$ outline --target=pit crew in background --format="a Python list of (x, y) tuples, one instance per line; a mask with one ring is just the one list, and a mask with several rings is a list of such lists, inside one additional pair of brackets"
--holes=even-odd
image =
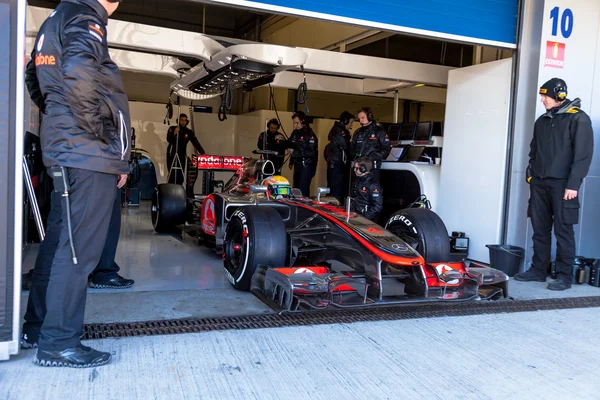
[(263, 150), (277, 151), (279, 155), (265, 155), (265, 159), (271, 160), (273, 162), (275, 169), (275, 174), (280, 175), (284, 163), (285, 153), (285, 137), (278, 130), (280, 126), (278, 121), (275, 117), (267, 123), (268, 130), (265, 132), (261, 132), (258, 138), (257, 145), (258, 149)]
[(588, 173), (592, 161), (594, 140), (590, 117), (580, 109), (581, 99), (567, 100), (567, 85), (562, 79), (554, 78), (547, 82), (540, 88), (541, 100), (547, 111), (535, 122), (533, 138), (530, 145), (529, 162), (526, 177), (530, 187), (530, 200), (528, 214), (532, 221), (534, 253), (531, 267), (528, 271), (514, 275), (515, 280), (545, 282), (551, 258), (551, 232), (553, 227), (557, 241), (556, 264), (557, 280), (548, 284), (550, 290), (564, 290), (571, 287), (576, 246), (575, 245), (573, 225), (579, 223), (579, 211), (580, 205), (578, 195), (583, 180)]
[(318, 141), (317, 137), (309, 125), (305, 113), (298, 111), (292, 117), (294, 128), (289, 140), (290, 147), (287, 150), (291, 155), (289, 167), (294, 169), (293, 181), (294, 187), (300, 189), (305, 198), (310, 196), (310, 187), (312, 179), (316, 173), (318, 161)]
[(354, 183), (351, 193), (352, 200), (351, 203), (351, 210), (360, 214), (370, 220), (377, 223), (378, 219), (383, 207), (383, 192), (381, 187), (378, 182), (374, 179), (373, 172), (374, 170), (372, 160), (367, 157), (360, 157), (354, 161), (354, 171), (357, 177)]
[(191, 141), (195, 149), (202, 155), (206, 154), (204, 150), (193, 131), (187, 127), (189, 121), (186, 114), (181, 114), (179, 117), (178, 125), (169, 127), (167, 134), (167, 140), (168, 144), (167, 151), (167, 169), (169, 176), (169, 183), (183, 183), (183, 176), (181, 171), (176, 170), (171, 174), (171, 170), (175, 158), (175, 154), (178, 154), (182, 169), (185, 169), (186, 163), (190, 164), (190, 161), (187, 156), (187, 144)]
[[(31, 330), (23, 338), (38, 348), (34, 361), (37, 365), (52, 366), (93, 367), (109, 363), (111, 353), (98, 351), (81, 344), (80, 337), (83, 331), (88, 276), (97, 266), (107, 238), (117, 188), (126, 184), (131, 148), (131, 134), (129, 106), (119, 69), (110, 57), (106, 39), (108, 18), (118, 7), (116, 0), (73, 0), (61, 2), (42, 24), (35, 41), (31, 61), (27, 64), (26, 83), (32, 100), (43, 113), (40, 132), (43, 161), (58, 191), (68, 190), (70, 197), (52, 196), (52, 207), (59, 210), (54, 219), (49, 217), (47, 232), (59, 232), (59, 241), (48, 272), (34, 273), (29, 301), (36, 296), (45, 296), (44, 319), (39, 331)], [(72, 241), (69, 234), (72, 226)], [(58, 207), (56, 199), (62, 202)]]
[(351, 139), (350, 130), (355, 118), (350, 112), (344, 111), (340, 116), (339, 121), (335, 122), (328, 135), (328, 144), (325, 150), (325, 157), (327, 164), (327, 181), (331, 196), (336, 198), (342, 204), (344, 199), (348, 195), (349, 187), (350, 160), (351, 158), (349, 152)]
[(389, 137), (384, 129), (376, 124), (371, 108), (364, 107), (359, 110), (357, 114), (361, 127), (353, 135), (351, 143), (352, 153), (355, 158), (366, 156), (370, 158), (373, 162), (373, 169), (372, 174), (374, 179), (378, 182), (380, 173), (381, 162), (387, 158), (391, 150), (391, 145)]

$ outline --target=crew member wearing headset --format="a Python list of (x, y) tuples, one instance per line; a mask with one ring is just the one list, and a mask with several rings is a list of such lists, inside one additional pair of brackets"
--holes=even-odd
[(331, 196), (336, 198), (342, 204), (344, 199), (348, 194), (349, 188), (349, 167), (351, 158), (349, 153), (351, 137), (350, 130), (355, 118), (350, 112), (344, 111), (340, 116), (339, 121), (335, 122), (328, 135), (328, 144), (325, 150), (325, 158), (327, 162), (327, 179)]
[(579, 98), (572, 100), (567, 99), (567, 84), (563, 79), (553, 78), (540, 87), (541, 100), (547, 111), (535, 122), (533, 137), (530, 145), (529, 162), (526, 175), (527, 181), (530, 185), (530, 195), (528, 215), (531, 219), (533, 230), (533, 246), (534, 252), (531, 267), (528, 271), (514, 275), (515, 280), (545, 282), (551, 258), (552, 232), (553, 227), (557, 241), (556, 264), (557, 280), (548, 284), (548, 290), (564, 290), (571, 287), (575, 254), (576, 250), (573, 225), (578, 223), (580, 205), (578, 195), (583, 180), (588, 173), (592, 161), (594, 140), (591, 121), (588, 115), (580, 109), (581, 102)]
[(289, 167), (294, 169), (294, 187), (299, 188), (305, 197), (310, 197), (310, 187), (312, 179), (315, 175), (318, 162), (318, 138), (310, 127), (305, 113), (298, 111), (292, 115), (294, 130), (290, 137), (288, 151), (291, 155)]
[(366, 156), (372, 160), (373, 164), (373, 170), (371, 174), (376, 181), (379, 181), (381, 162), (387, 158), (391, 150), (391, 145), (389, 137), (384, 129), (376, 124), (371, 108), (364, 107), (359, 110), (357, 114), (361, 127), (355, 133), (352, 138), (351, 144), (352, 148), (352, 153), (355, 158)]
[(383, 207), (383, 190), (372, 174), (374, 170), (372, 160), (368, 157), (360, 157), (354, 161), (354, 171), (357, 178), (354, 183), (351, 194), (352, 199), (351, 204), (351, 210), (360, 214), (370, 220), (377, 223), (378, 219)]
[(265, 132), (261, 132), (258, 138), (257, 147), (261, 150), (277, 151), (278, 155), (265, 155), (265, 159), (271, 160), (273, 163), (276, 171), (275, 175), (280, 175), (284, 163), (285, 153), (285, 138), (278, 130), (280, 126), (278, 121), (275, 117), (267, 123), (268, 130)]
[(195, 149), (202, 155), (206, 154), (204, 150), (193, 131), (186, 126), (189, 124), (188, 116), (182, 113), (179, 117), (179, 122), (177, 126), (170, 126), (167, 133), (167, 142), (169, 143), (167, 149), (167, 170), (169, 174), (169, 183), (183, 183), (183, 174), (178, 174), (176, 170), (172, 176), (170, 173), (175, 158), (175, 154), (178, 154), (181, 165), (183, 169), (188, 161), (187, 154), (187, 144), (191, 141)]

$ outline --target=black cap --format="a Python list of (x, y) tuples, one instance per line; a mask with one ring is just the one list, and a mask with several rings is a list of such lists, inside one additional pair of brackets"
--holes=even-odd
[(562, 101), (566, 99), (567, 95), (567, 85), (565, 81), (559, 78), (552, 78), (540, 87), (539, 94), (545, 95), (553, 99), (558, 101)]

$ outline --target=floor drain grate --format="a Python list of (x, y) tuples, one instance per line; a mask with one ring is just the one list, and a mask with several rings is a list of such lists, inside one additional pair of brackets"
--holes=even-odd
[(508, 313), (600, 307), (600, 296), (553, 299), (489, 301), (457, 303), (434, 303), (417, 305), (324, 311), (278, 314), (266, 314), (246, 316), (194, 319), (182, 319), (124, 323), (89, 324), (84, 326), (84, 340), (111, 338), (189, 333), (209, 331), (254, 329), (311, 325), (411, 319)]

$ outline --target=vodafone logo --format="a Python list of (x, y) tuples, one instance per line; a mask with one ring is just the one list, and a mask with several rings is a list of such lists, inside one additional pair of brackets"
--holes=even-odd
[(298, 268), (295, 272), (294, 270), (294, 274), (301, 274), (306, 273), (313, 274), (314, 276), (315, 272), (307, 268)]
[(213, 236), (216, 232), (216, 217), (214, 199), (212, 196), (207, 197), (202, 206), (202, 221), (201, 225), (204, 232)]
[(244, 160), (243, 157), (230, 157), (227, 156), (223, 157), (223, 164), (225, 168), (230, 167), (240, 167), (244, 164)]

